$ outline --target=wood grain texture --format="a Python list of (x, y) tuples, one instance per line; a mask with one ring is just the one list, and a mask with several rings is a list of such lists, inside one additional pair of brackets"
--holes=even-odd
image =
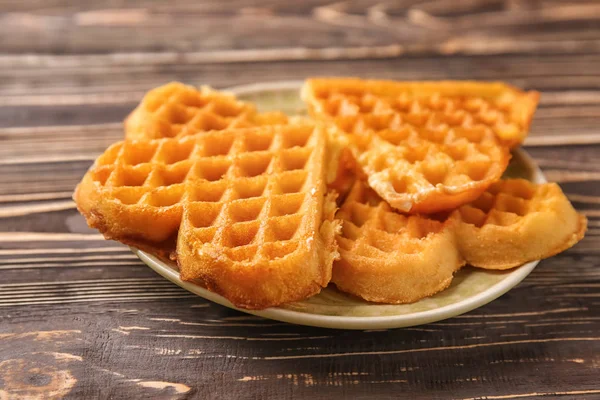
[[(207, 399), (301, 398), (528, 399), (549, 397), (600, 399), (600, 96), (600, 6), (597, 1), (437, 0), (306, 2), (250, 1), (134, 1), (0, 0), (0, 321), (0, 398), (130, 398)], [(551, 181), (558, 181), (575, 206), (590, 218), (587, 237), (573, 249), (543, 262), (521, 285), (485, 307), (452, 319), (414, 328), (357, 332), (328, 330), (290, 325), (241, 314), (196, 297), (166, 281), (138, 261), (125, 246), (105, 240), (87, 227), (70, 199), (73, 188), (96, 156), (122, 135), (121, 121), (148, 89), (172, 80), (223, 87), (261, 81), (302, 79), (312, 75), (350, 75), (396, 79), (467, 79), (502, 80), (543, 93), (526, 147)]]

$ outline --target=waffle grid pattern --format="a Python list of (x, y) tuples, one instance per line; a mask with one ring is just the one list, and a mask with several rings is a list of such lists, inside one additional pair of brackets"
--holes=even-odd
[(515, 117), (514, 100), (520, 96), (532, 103), (531, 114), (535, 107), (534, 99), (504, 85), (448, 82), (436, 83), (397, 83), (381, 81), (339, 80), (317, 79), (306, 82), (303, 91), (303, 97), (316, 117), (331, 120), (350, 137), (355, 155), (368, 179), (369, 185), (394, 208), (406, 213), (431, 213), (453, 209), (474, 199), (501, 176), (508, 164), (509, 146), (497, 139), (525, 132), (532, 115)]
[(467, 262), (474, 266), (489, 269), (503, 269), (515, 267), (529, 261), (537, 260), (549, 257), (574, 245), (583, 237), (587, 224), (586, 218), (578, 214), (558, 185), (552, 183), (537, 185), (522, 179), (500, 181), (494, 184), (481, 196), (471, 203), (463, 206), (454, 212), (454, 216), (459, 220), (457, 239), (460, 250)]
[(342, 231), (337, 237), (341, 259), (334, 264), (332, 280), (340, 290), (351, 293), (370, 301), (389, 303), (409, 303), (434, 294), (448, 286), (452, 280), (454, 274), (464, 263), (458, 252), (454, 236), (455, 220), (444, 218), (437, 219), (423, 215), (404, 215), (395, 211), (372, 190), (360, 182), (355, 184), (337, 215), (342, 221)]
[(507, 227), (522, 221), (525, 216), (533, 212), (545, 212), (543, 200), (535, 199), (537, 190), (543, 190), (543, 187), (537, 188), (529, 182), (522, 180), (511, 180), (507, 181), (500, 181), (494, 184), (476, 200), (459, 208), (462, 223), (473, 225), (479, 229), (485, 225), (496, 225), (502, 227)]
[[(333, 281), (342, 289), (371, 301), (394, 302), (414, 301), (436, 292), (425, 285), (421, 291), (411, 291), (405, 282), (419, 275), (412, 283), (427, 281), (426, 276), (434, 276), (436, 272), (446, 271), (430, 282), (434, 287), (446, 277), (451, 280), (452, 273), (466, 263), (485, 269), (504, 269), (516, 267), (530, 261), (546, 258), (572, 246), (583, 237), (586, 227), (586, 217), (578, 215), (557, 184), (534, 184), (521, 178), (497, 181), (477, 199), (451, 212), (432, 215), (403, 215), (394, 210), (372, 190), (363, 183), (356, 183), (336, 217), (342, 220), (342, 231), (338, 237), (341, 259), (334, 266)], [(391, 267), (402, 278), (393, 285), (388, 282)], [(370, 278), (369, 286), (360, 282)], [(427, 261), (423, 264), (419, 256), (423, 256)], [(443, 259), (434, 259), (441, 254)], [(390, 290), (381, 289), (388, 286)]]
[[(500, 230), (505, 235), (512, 235), (513, 239), (505, 242), (512, 242), (518, 239), (520, 234), (515, 225), (523, 225), (541, 215), (552, 215), (558, 212), (557, 204), (569, 204), (565, 197), (555, 185), (549, 184), (536, 185), (523, 179), (499, 180), (473, 202), (462, 206), (453, 212), (430, 215), (403, 215), (394, 210), (374, 192), (362, 184), (356, 184), (336, 216), (344, 221), (341, 235), (338, 237), (340, 248), (349, 251), (367, 249), (363, 255), (374, 258), (386, 257), (384, 253), (395, 251), (413, 253), (422, 249), (409, 244), (409, 239), (414, 239), (417, 246), (422, 243), (422, 239), (431, 233), (439, 232), (446, 221), (456, 220), (455, 228), (459, 243), (468, 239), (460, 236), (466, 236), (460, 226), (469, 226), (480, 232), (486, 228), (493, 227), (497, 236)], [(469, 259), (469, 253), (464, 256)]]
[(244, 134), (232, 131), (210, 133), (182, 138), (147, 141), (126, 141), (113, 146), (98, 159), (92, 171), (93, 180), (107, 191), (107, 195), (135, 213), (135, 209), (155, 208), (157, 213), (171, 209), (181, 213), (194, 236), (204, 243), (212, 243), (234, 261), (256, 261), (256, 257), (283, 257), (297, 249), (297, 232), (303, 231), (304, 216), (311, 207), (316, 207), (316, 201), (310, 193), (318, 178), (318, 170), (309, 165), (317, 162), (312, 157), (320, 135), (313, 126), (296, 127), (281, 129), (262, 128), (258, 130), (248, 129)]
[[(466, 200), (459, 196), (460, 202), (448, 200), (435, 202), (428, 198), (443, 195), (472, 193), (467, 200), (472, 200), (490, 184), (500, 178), (508, 162), (509, 154), (506, 148), (498, 144), (494, 136), (488, 131), (477, 128), (471, 129), (457, 128), (446, 131), (423, 128), (400, 128), (379, 130), (368, 142), (367, 148), (358, 154), (358, 159), (368, 176), (369, 182), (374, 189), (394, 207), (406, 212), (434, 212), (455, 207)], [(380, 123), (372, 120), (365, 132), (373, 132), (372, 126)]]
[(520, 144), (527, 132), (536, 107), (539, 95), (535, 92), (526, 93), (503, 84), (493, 83), (451, 82), (405, 82), (367, 81), (348, 79), (317, 79), (308, 81), (306, 92), (311, 108), (317, 113), (333, 118), (353, 116), (359, 121), (366, 117), (377, 115), (392, 115), (405, 126), (420, 127), (444, 131), (453, 128), (481, 128), (490, 129), (501, 139), (512, 145)]
[(204, 87), (198, 90), (192, 87), (177, 83), (172, 83), (148, 92), (139, 106), (126, 121), (126, 137), (133, 139), (138, 138), (150, 138), (179, 137), (205, 131), (252, 127), (253, 126), (286, 123), (286, 117), (280, 113), (258, 114), (252, 104), (239, 101), (233, 96)]
[(329, 97), (322, 97), (323, 108), (327, 114), (336, 117), (359, 116), (359, 120), (365, 116), (378, 115), (392, 115), (403, 124), (415, 128), (423, 127), (442, 131), (454, 128), (491, 128), (499, 137), (506, 136), (519, 129), (516, 124), (510, 121), (510, 103), (504, 103), (494, 104), (481, 98), (445, 98), (436, 93), (429, 98), (421, 99), (410, 98), (405, 92), (394, 98), (381, 98), (368, 93), (360, 96), (345, 95), (333, 92)]
[(337, 215), (337, 217), (343, 220), (342, 229), (342, 234), (337, 238), (341, 249), (374, 260), (383, 262), (394, 252), (406, 254), (414, 254), (420, 252), (426, 244), (423, 240), (430, 234), (440, 232), (443, 228), (443, 223), (439, 221), (425, 217), (403, 215), (396, 212), (384, 201), (371, 190), (359, 184), (353, 190)]

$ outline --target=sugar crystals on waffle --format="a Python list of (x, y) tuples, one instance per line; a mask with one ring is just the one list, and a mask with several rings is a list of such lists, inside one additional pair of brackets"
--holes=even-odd
[(150, 90), (139, 105), (127, 118), (125, 122), (126, 139), (149, 139), (169, 137), (179, 137), (205, 131), (279, 124), (287, 123), (287, 117), (282, 112), (258, 113), (254, 105), (237, 99), (233, 95), (217, 91), (205, 86), (199, 90), (194, 87), (175, 82)]
[(74, 196), (78, 207), (89, 223), (110, 238), (160, 254), (172, 243), (173, 236), (177, 234), (176, 257), (182, 279), (199, 283), (229, 299), (236, 307), (263, 308), (307, 297), (316, 293), (329, 282), (333, 259), (337, 256), (334, 234), (336, 223), (332, 221), (335, 208), (334, 197), (325, 195), (325, 162), (327, 137), (325, 128), (312, 125), (296, 125), (219, 131), (179, 138), (145, 141), (124, 141), (111, 146), (90, 169), (78, 187)]

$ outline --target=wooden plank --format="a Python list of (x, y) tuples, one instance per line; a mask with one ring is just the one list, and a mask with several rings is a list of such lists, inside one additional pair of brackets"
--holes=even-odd
[[(577, 300), (562, 304), (557, 308), (544, 307), (544, 299), (536, 297), (525, 310), (534, 315), (506, 315), (506, 310), (492, 304), (479, 311), (484, 317), (466, 318), (399, 331), (355, 332), (350, 335), (344, 332), (293, 326), (250, 317), (241, 319), (232, 311), (193, 299), (164, 299), (158, 311), (152, 304), (133, 300), (126, 305), (112, 304), (112, 309), (97, 304), (77, 305), (32, 306), (27, 314), (14, 310), (13, 322), (21, 322), (22, 329), (3, 338), (4, 343), (28, 344), (28, 353), (11, 346), (4, 351), (10, 360), (23, 359), (27, 365), (52, 365), (87, 383), (74, 385), (71, 395), (82, 396), (101, 392), (107, 385), (119, 395), (127, 393), (158, 393), (138, 386), (136, 380), (165, 382), (174, 387), (159, 393), (172, 395), (175, 387), (217, 397), (263, 393), (266, 387), (273, 396), (283, 396), (291, 390), (296, 396), (307, 395), (325, 398), (335, 393), (341, 396), (349, 391), (358, 396), (381, 395), (396, 390), (422, 398), (443, 395), (444, 390), (459, 393), (464, 397), (495, 393), (491, 388), (499, 376), (503, 376), (501, 393), (508, 396), (529, 393), (576, 392), (563, 386), (565, 382), (549, 382), (545, 376), (567, 370), (575, 375), (569, 379), (570, 386), (590, 395), (596, 390), (594, 380), (600, 339), (593, 333), (598, 320), (589, 320), (591, 311), (572, 306)], [(154, 373), (141, 368), (130, 359), (152, 359), (156, 369)], [(52, 325), (39, 319), (50, 309), (55, 319)], [(103, 325), (101, 330), (84, 322), (90, 316)], [(55, 335), (52, 341), (41, 339), (36, 332), (49, 330), (43, 336)], [(58, 360), (52, 349), (59, 345), (61, 358), (70, 357), (68, 361)], [(453, 334), (462, 334), (460, 344), (452, 342)], [(434, 379), (440, 371), (444, 371), (444, 382)], [(530, 292), (517, 290), (513, 297), (526, 295)], [(96, 376), (94, 381), (87, 381), (85, 373)], [(177, 363), (177, 368), (162, 367)], [(21, 377), (29, 377), (24, 368)]]
[[(234, 10), (226, 3), (203, 3), (178, 2), (168, 7), (145, 2), (124, 8), (116, 8), (108, 1), (99, 2), (90, 8), (77, 8), (60, 2), (39, 8), (28, 6), (6, 6), (0, 21), (0, 36), (12, 39), (0, 41), (5, 52), (106, 53), (118, 49), (127, 52), (178, 50), (185, 51), (213, 51), (207, 57), (237, 59), (222, 49), (247, 49), (243, 60), (267, 57), (264, 48), (276, 49), (285, 59), (347, 57), (347, 53), (337, 50), (322, 51), (313, 49), (333, 48), (348, 49), (364, 58), (376, 57), (381, 51), (385, 54), (458, 54), (549, 53), (598, 53), (600, 42), (597, 38), (598, 4), (581, 1), (569, 4), (545, 2), (536, 7), (502, 7), (500, 2), (493, 2), (491, 7), (482, 6), (482, 2), (467, 2), (457, 10), (452, 1), (440, 1), (433, 4), (405, 0), (396, 6), (374, 1), (353, 1), (333, 3), (322, 1), (308, 2), (302, 6), (278, 6), (269, 1), (256, 2), (246, 0), (237, 2)], [(560, 35), (547, 27), (552, 24), (564, 26)], [(12, 35), (16, 31), (22, 32), (19, 36)], [(128, 36), (136, 39), (123, 41)], [(222, 26), (230, 27), (225, 33)]]
[[(595, 1), (397, 1), (292, 2), (256, 1), (217, 2), (140, 0), (135, 2), (43, 0), (18, 1), (0, 0), (0, 295), (0, 393), (61, 398), (346, 398), (412, 398), (501, 399), (555, 397), (600, 399), (597, 377), (600, 366), (600, 135), (600, 11)], [(407, 80), (438, 79), (502, 80), (543, 94), (526, 148), (551, 180), (558, 182), (576, 207), (589, 217), (589, 230), (584, 240), (568, 251), (544, 261), (520, 285), (497, 300), (468, 314), (432, 324), (407, 329), (353, 332), (302, 327), (245, 315), (194, 296), (160, 277), (136, 259), (126, 246), (108, 241), (87, 226), (70, 199), (72, 190), (94, 158), (123, 134), (121, 122), (148, 89), (172, 80), (223, 87), (265, 81), (302, 79), (315, 75), (346, 75)]]
[[(319, 60), (302, 59), (302, 63), (288, 62), (284, 59), (250, 60), (230, 62), (209, 62), (205, 56), (191, 57), (189, 53), (175, 54), (166, 58), (159, 53), (150, 53), (144, 56), (117, 55), (13, 55), (0, 57), (0, 77), (13, 76), (19, 78), (19, 85), (14, 81), (1, 81), (0, 90), (7, 95), (39, 95), (41, 104), (51, 104), (44, 95), (58, 95), (56, 104), (76, 104), (77, 100), (84, 99), (84, 104), (107, 103), (106, 93), (110, 93), (113, 102), (133, 102), (146, 90), (168, 80), (179, 79), (192, 84), (210, 84), (221, 88), (237, 84), (288, 79), (303, 79), (307, 76), (328, 74), (368, 76), (386, 79), (502, 79), (517, 85), (548, 91), (553, 91), (598, 89), (597, 71), (591, 67), (600, 59), (598, 55), (582, 55), (575, 57), (568, 55), (509, 55), (482, 57), (469, 57), (460, 55), (419, 57), (398, 56), (394, 55), (384, 62), (371, 58), (364, 60)], [(67, 95), (88, 95), (69, 99)], [(234, 73), (240, 68), (244, 70), (244, 74)], [(35, 83), (36, 91), (30, 90)], [(31, 102), (25, 98), (22, 103)]]

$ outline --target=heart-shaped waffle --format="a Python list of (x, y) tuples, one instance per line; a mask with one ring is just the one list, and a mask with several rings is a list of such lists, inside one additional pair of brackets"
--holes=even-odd
[(534, 184), (523, 179), (501, 180), (489, 188), (481, 197), (451, 213), (432, 215), (405, 215), (394, 210), (362, 182), (357, 182), (336, 215), (342, 222), (342, 230), (338, 237), (340, 259), (334, 263), (332, 279), (339, 289), (370, 301), (389, 303), (409, 303), (436, 293), (449, 285), (454, 272), (466, 263), (483, 269), (505, 269), (552, 256), (573, 246), (584, 236), (587, 218), (577, 213), (556, 184)]
[(464, 263), (458, 251), (455, 238), (456, 220), (436, 220), (426, 216), (401, 214), (394, 210), (373, 191), (361, 182), (356, 182), (336, 215), (342, 222), (342, 230), (337, 239), (339, 245), (340, 259), (334, 263), (332, 281), (341, 290), (370, 301), (388, 303), (409, 303), (434, 294), (448, 287), (452, 281), (453, 275)]
[(477, 198), (487, 187), (500, 178), (508, 163), (510, 146), (518, 144), (524, 138), (537, 103), (538, 93), (524, 93), (500, 83), (449, 82), (407, 82), (373, 81), (354, 79), (309, 79), (304, 85), (302, 95), (314, 117), (334, 122), (339, 129), (350, 137), (350, 145), (371, 187), (394, 208), (406, 213), (430, 213), (453, 209)]
[(326, 153), (327, 136), (325, 128), (312, 125), (276, 126), (221, 131), (177, 138), (142, 141), (128, 141), (116, 143), (97, 159), (76, 190), (74, 197), (89, 225), (98, 229), (107, 237), (165, 256), (177, 237), (176, 257), (182, 279), (199, 283), (225, 297), (238, 307), (263, 308), (305, 298), (320, 291), (330, 281), (332, 260), (337, 256), (334, 234), (336, 223), (332, 221), (335, 208), (335, 197), (325, 195)]
[(423, 127), (445, 130), (452, 128), (486, 128), (492, 130), (504, 144), (513, 147), (521, 143), (527, 135), (539, 98), (539, 93), (534, 91), (524, 92), (517, 88), (498, 82), (450, 81), (405, 81), (365, 80), (354, 78), (313, 78), (307, 80), (302, 90), (302, 96), (312, 114), (334, 120), (341, 117), (358, 117), (357, 122), (361, 121), (362, 117), (373, 115), (394, 115), (404, 126), (411, 125), (416, 128)]
[(476, 200), (459, 208), (454, 214), (461, 222), (458, 226), (457, 241), (461, 253), (467, 262), (474, 266), (487, 269), (506, 269), (521, 265), (527, 262), (550, 257), (571, 247), (583, 238), (587, 225), (585, 216), (578, 214), (556, 183), (535, 184), (523, 179), (500, 180), (494, 184)]
[(287, 118), (282, 112), (258, 113), (253, 104), (240, 101), (230, 94), (217, 91), (205, 86), (199, 90), (193, 87), (177, 82), (173, 82), (149, 91), (138, 106), (127, 118), (125, 122), (126, 139), (151, 139), (173, 137), (180, 137), (206, 131), (269, 125), (286, 124)]

